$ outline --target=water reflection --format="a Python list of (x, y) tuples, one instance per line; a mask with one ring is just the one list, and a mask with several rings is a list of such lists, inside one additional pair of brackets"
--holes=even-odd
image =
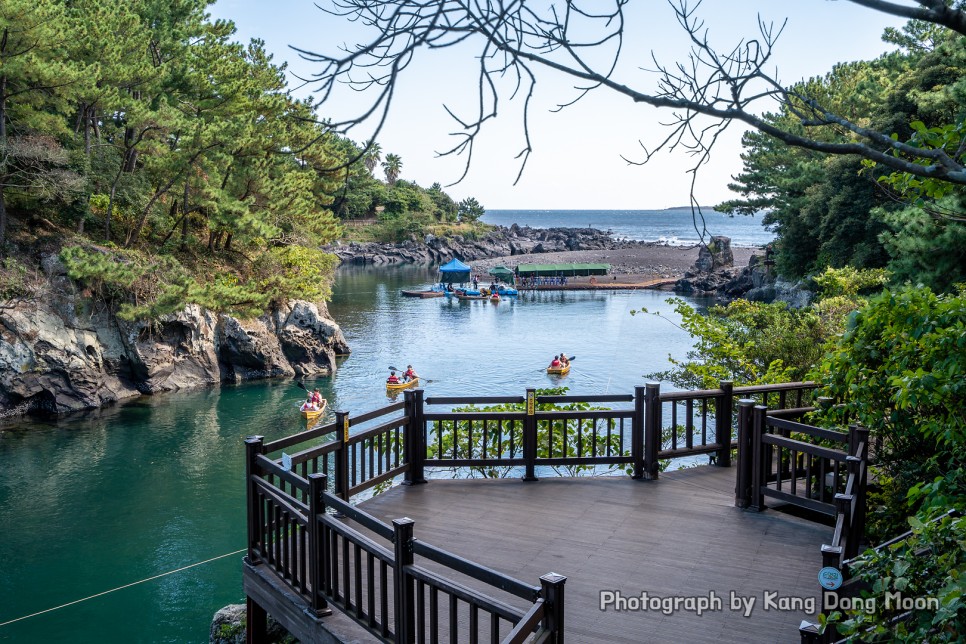
[[(16, 419), (0, 426), (0, 525), (5, 526), (0, 545), (0, 622), (64, 603), (244, 547), (244, 436), (259, 434), (270, 440), (305, 429), (298, 407), (305, 394), (293, 381), (282, 379), (145, 397), (127, 404), (57, 420)], [(662, 318), (679, 321), (665, 294), (647, 291), (529, 293), (499, 302), (403, 298), (399, 289), (426, 287), (435, 276), (429, 267), (397, 267), (382, 270), (351, 268), (340, 270), (329, 309), (342, 326), (352, 350), (333, 376), (306, 381), (308, 388), (319, 387), (331, 410), (364, 411), (387, 405), (387, 367), (414, 364), (427, 395), (522, 394), (527, 387), (568, 386), (573, 393), (625, 393), (643, 382), (642, 374), (666, 369), (668, 353), (681, 359), (691, 346), (691, 337)], [(0, 635), (14, 641), (129, 642), (203, 642), (214, 610), (242, 599), (239, 558), (232, 557), (4, 628)], [(575, 357), (570, 374), (560, 379), (544, 372), (552, 356), (563, 351)], [(628, 315), (643, 306), (663, 317)]]

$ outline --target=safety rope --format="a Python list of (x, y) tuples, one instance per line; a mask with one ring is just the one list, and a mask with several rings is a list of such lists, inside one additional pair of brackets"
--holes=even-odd
[(0, 627), (64, 608), (137, 585), (212, 562), (224, 558), (246, 552), (247, 548), (221, 555), (199, 562), (133, 582), (86, 597), (20, 617), (1, 623)]

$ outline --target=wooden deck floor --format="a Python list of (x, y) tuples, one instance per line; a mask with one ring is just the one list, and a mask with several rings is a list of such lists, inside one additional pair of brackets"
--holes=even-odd
[[(566, 576), (566, 634), (569, 642), (798, 642), (798, 624), (808, 616), (803, 610), (765, 609), (765, 591), (777, 591), (779, 597), (811, 597), (818, 604), (820, 597), (817, 575), (821, 566), (820, 545), (831, 537), (831, 528), (772, 510), (754, 514), (733, 507), (734, 468), (701, 467), (663, 474), (659, 482), (643, 482), (626, 478), (546, 478), (529, 484), (518, 480), (431, 480), (425, 485), (395, 488), (362, 504), (365, 510), (387, 521), (407, 516), (414, 520), (416, 537), (537, 586), (540, 575), (553, 571)], [(643, 590), (653, 596), (707, 596), (712, 590), (723, 602), (722, 610), (706, 612), (700, 617), (687, 610), (664, 616), (661, 612), (604, 612), (599, 609), (600, 590), (618, 590), (626, 597), (639, 597)], [(730, 593), (756, 600), (750, 618), (729, 608)]]

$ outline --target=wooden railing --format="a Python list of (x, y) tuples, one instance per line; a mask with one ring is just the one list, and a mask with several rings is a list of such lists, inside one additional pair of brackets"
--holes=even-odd
[[(316, 471), (304, 478), (262, 454), (266, 446), (259, 437), (248, 438), (248, 564), (266, 566), (290, 591), (302, 598), (315, 616), (326, 615), (333, 604), (382, 640), (402, 642), (468, 639), (472, 641), (523, 642), (534, 636), (536, 641), (563, 642), (563, 609), (565, 577), (551, 573), (541, 578), (541, 586), (530, 585), (414, 538), (414, 522), (409, 519), (396, 520), (391, 527), (328, 491), (327, 475)], [(524, 601), (524, 608), (489, 596), (496, 591)], [(485, 592), (450, 579), (459, 574), (486, 588)], [(384, 423), (361, 434), (370, 439), (387, 430)], [(436, 566), (438, 571), (416, 562), (416, 557)]]
[[(426, 483), (425, 468), (501, 467), (518, 469), (524, 480), (537, 480), (537, 473), (560, 467), (627, 467), (635, 479), (658, 479), (662, 460), (711, 454), (718, 465), (730, 466), (736, 396), (752, 396), (785, 409), (762, 413), (761, 429), (783, 422), (776, 414), (797, 415), (807, 409), (815, 384), (805, 383), (735, 388), (725, 381), (717, 390), (662, 393), (657, 383), (635, 388), (633, 394), (540, 396), (531, 388), (523, 396), (423, 398), (423, 390), (406, 390), (404, 401), (359, 416), (337, 411), (333, 422), (296, 435), (265, 443), (260, 436), (247, 439), (249, 564), (268, 568), (293, 594), (303, 598), (315, 615), (323, 615), (333, 603), (380, 638), (412, 642), (413, 633), (435, 642), (442, 633), (455, 642), (456, 634), (469, 633), (469, 640), (523, 641), (538, 631), (551, 642), (563, 634), (563, 578), (552, 574), (541, 578), (542, 587), (528, 585), (412, 538), (412, 522), (382, 523), (348, 503), (357, 495), (400, 476), (410, 485)], [(755, 491), (768, 495), (771, 488), (794, 497), (801, 467), (811, 482), (827, 471), (820, 466), (800, 465), (798, 455), (775, 462), (793, 464), (773, 467), (759, 456)], [(527, 600), (526, 609), (498, 600), (477, 589), (480, 585)], [(452, 411), (456, 407), (501, 405), (510, 405), (510, 410), (486, 411), (479, 409)], [(770, 434), (753, 444), (776, 445), (779, 435)], [(464, 586), (451, 579), (455, 575), (467, 576), (471, 583)], [(739, 444), (750, 430), (739, 423)], [(415, 563), (417, 555), (433, 567)], [(837, 458), (831, 470), (838, 476)]]
[[(789, 420), (750, 399), (739, 401), (738, 429), (739, 455), (736, 505), (754, 510), (764, 510), (766, 497), (836, 518), (836, 545), (842, 545), (845, 552), (852, 553), (858, 548), (857, 536), (862, 534), (864, 529), (865, 485), (868, 454), (868, 432), (863, 427), (851, 426), (848, 433), (816, 427)], [(828, 445), (841, 445), (846, 449), (837, 449)]]

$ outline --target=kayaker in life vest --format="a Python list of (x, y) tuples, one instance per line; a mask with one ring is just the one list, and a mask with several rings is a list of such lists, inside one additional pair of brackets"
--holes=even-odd
[(322, 403), (322, 397), (320, 391), (320, 389), (316, 388), (311, 395), (312, 402), (320, 407)]
[(557, 368), (561, 367), (561, 362), (558, 356), (555, 355), (550, 365), (551, 368)]
[(395, 372), (396, 371), (391, 371), (390, 375), (387, 379), (387, 384), (399, 384), (400, 381)]
[(411, 381), (417, 379), (419, 377), (413, 369), (412, 365), (408, 365), (406, 371), (404, 375), (406, 381)]
[(319, 406), (314, 403), (312, 395), (313, 394), (309, 393), (305, 402), (300, 408), (301, 411), (319, 411)]

